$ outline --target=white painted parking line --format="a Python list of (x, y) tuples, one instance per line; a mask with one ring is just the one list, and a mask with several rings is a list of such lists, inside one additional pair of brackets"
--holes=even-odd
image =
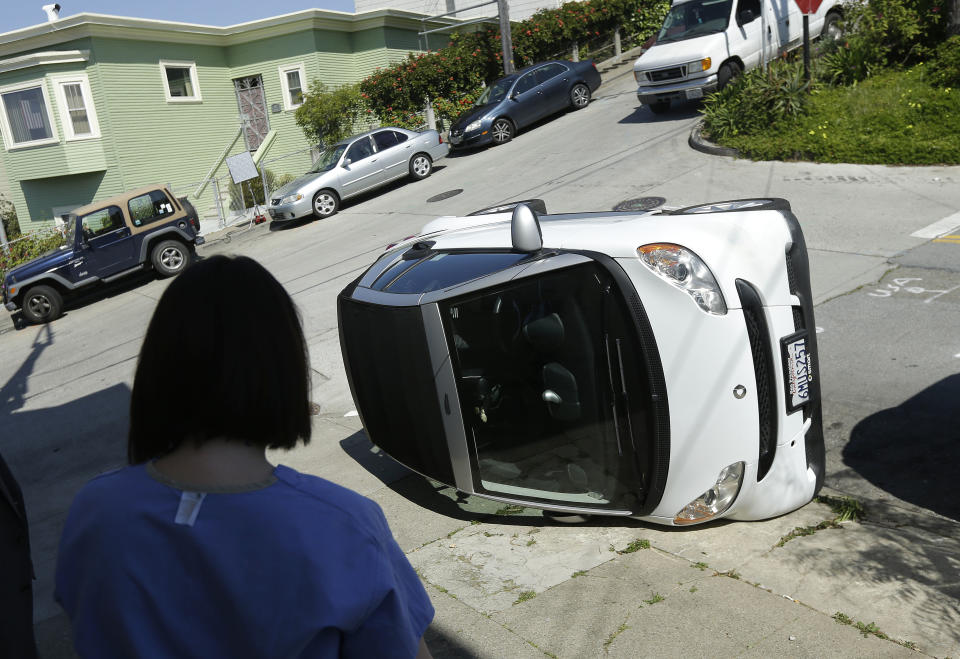
[(950, 232), (955, 228), (960, 227), (960, 212), (957, 212), (910, 234), (913, 237), (931, 239), (939, 237)]

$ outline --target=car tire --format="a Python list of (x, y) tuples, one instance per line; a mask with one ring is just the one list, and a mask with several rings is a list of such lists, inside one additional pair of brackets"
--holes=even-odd
[(669, 100), (664, 100), (660, 101), (656, 101), (648, 106), (653, 113), (659, 115), (665, 114), (670, 108), (671, 104)]
[(836, 12), (829, 12), (825, 18), (823, 27), (820, 35), (822, 40), (837, 40), (842, 37), (843, 32), (840, 26), (840, 15)]
[(515, 130), (511, 121), (504, 118), (500, 118), (493, 122), (490, 131), (494, 146), (507, 143), (513, 138)]
[(591, 97), (591, 93), (589, 87), (582, 83), (578, 83), (571, 89), (570, 96), (571, 105), (574, 110), (578, 110), (584, 108), (589, 104)]
[(151, 261), (156, 272), (162, 277), (172, 277), (183, 271), (191, 261), (192, 253), (186, 244), (176, 240), (165, 240), (158, 243), (152, 248)]
[(340, 200), (336, 193), (332, 190), (326, 189), (322, 189), (315, 194), (312, 201), (312, 207), (314, 216), (320, 219), (330, 217), (338, 211)]
[(741, 71), (740, 67), (734, 62), (727, 62), (721, 66), (718, 72), (718, 91), (723, 89), (740, 75)]
[(45, 285), (39, 285), (29, 288), (22, 297), (22, 314), (27, 321), (34, 324), (40, 324), (49, 322), (61, 316), (63, 303), (61, 294), (55, 288)]
[(410, 177), (414, 180), (421, 180), (429, 177), (432, 172), (432, 160), (426, 153), (416, 153), (410, 161), (409, 166)]

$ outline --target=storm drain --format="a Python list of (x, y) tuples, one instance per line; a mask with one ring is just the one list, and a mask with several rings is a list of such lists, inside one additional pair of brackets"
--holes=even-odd
[(662, 197), (642, 197), (638, 198), (630, 199), (617, 203), (612, 210), (620, 212), (631, 212), (652, 210), (661, 206), (667, 201)]
[(431, 197), (426, 200), (428, 203), (437, 202), (450, 198), (459, 194), (463, 192), (463, 189), (454, 189), (443, 192)]

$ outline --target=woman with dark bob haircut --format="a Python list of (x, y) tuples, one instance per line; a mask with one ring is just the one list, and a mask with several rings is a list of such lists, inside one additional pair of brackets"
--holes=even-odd
[(245, 257), (212, 256), (192, 266), (171, 283), (161, 297), (144, 339), (133, 385), (127, 467), (92, 479), (78, 494), (71, 507), (61, 539), (56, 575), (56, 597), (72, 620), (75, 649), (81, 657), (430, 657), (422, 638), (434, 612), (422, 584), (394, 539), (378, 504), (331, 482), (267, 462), (266, 448), (290, 449), (311, 438), (309, 360), (298, 312), (282, 285), (256, 261)]

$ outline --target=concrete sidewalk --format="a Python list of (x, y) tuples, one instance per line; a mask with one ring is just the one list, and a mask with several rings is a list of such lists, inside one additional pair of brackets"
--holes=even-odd
[(837, 516), (827, 504), (813, 503), (791, 514), (765, 522), (712, 524), (684, 530), (647, 525), (633, 520), (595, 518), (577, 525), (559, 524), (532, 509), (517, 509), (475, 497), (458, 499), (454, 491), (408, 471), (368, 443), (357, 418), (318, 417), (312, 445), (270, 459), (337, 481), (370, 497), (382, 505), (397, 540), (426, 584), (437, 613), (426, 639), (435, 657), (740, 656), (779, 656), (909, 657), (919, 652), (942, 657), (960, 655), (960, 613), (946, 601), (931, 564), (956, 564), (960, 548), (956, 523), (931, 516), (922, 519), (892, 506), (868, 505), (865, 520), (814, 530)]

